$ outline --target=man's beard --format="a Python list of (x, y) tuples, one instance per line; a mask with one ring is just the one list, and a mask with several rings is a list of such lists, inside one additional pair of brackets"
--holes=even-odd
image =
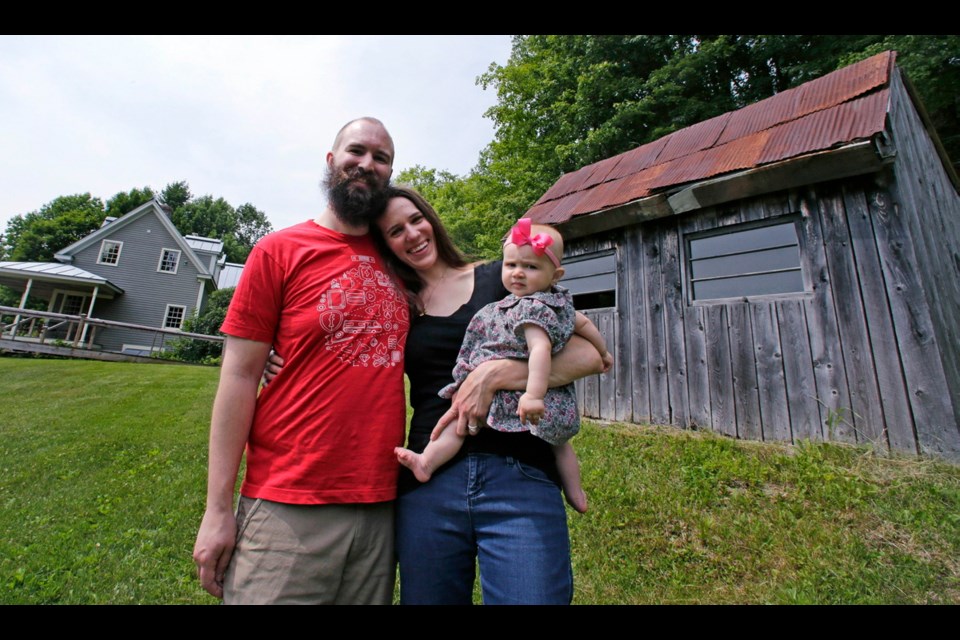
[[(376, 174), (362, 171), (356, 168), (348, 174), (335, 167), (331, 170), (328, 166), (323, 183), (327, 193), (329, 203), (338, 219), (345, 224), (356, 227), (367, 226), (383, 213), (388, 199), (385, 185), (379, 184)], [(351, 184), (357, 180), (364, 182), (368, 188), (356, 187)]]

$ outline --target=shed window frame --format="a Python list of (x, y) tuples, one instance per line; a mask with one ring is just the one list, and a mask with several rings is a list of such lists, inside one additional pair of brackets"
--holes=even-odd
[[(158, 272), (171, 274), (175, 275), (177, 273), (181, 256), (181, 251), (176, 249), (166, 248), (162, 248), (161, 254), (157, 269)], [(168, 259), (168, 254), (173, 256), (172, 260)], [(172, 268), (169, 268), (171, 264), (172, 262)]]
[[(165, 311), (163, 324), (163, 328), (168, 329), (181, 329), (186, 318), (186, 305), (167, 304)], [(177, 314), (172, 314), (172, 310), (179, 310), (179, 322), (176, 324), (171, 324), (171, 320), (176, 321)]]
[(102, 241), (97, 260), (97, 264), (114, 266), (118, 266), (123, 246), (123, 241), (119, 241), (110, 239), (106, 239)]
[[(569, 289), (577, 310), (592, 310), (617, 308), (617, 282), (618, 262), (616, 249), (610, 249), (571, 257), (564, 260), (563, 265), (565, 273), (559, 284)], [(612, 304), (595, 304), (595, 301), (606, 301), (609, 297), (612, 293)]]
[[(685, 252), (684, 262), (686, 295), (689, 305), (710, 305), (771, 299), (800, 298), (810, 296), (810, 290), (804, 267), (804, 245), (800, 225), (801, 215), (797, 213), (763, 220), (726, 226), (713, 229), (685, 234), (683, 245)], [(790, 264), (750, 270), (735, 270), (728, 273), (695, 276), (697, 262), (701, 265), (700, 272), (708, 261), (714, 261), (716, 269), (721, 271), (732, 268), (737, 257), (752, 256), (765, 257), (773, 262), (789, 257)], [(695, 243), (724, 236), (735, 243), (743, 242), (733, 250), (728, 249), (696, 256)], [(748, 244), (761, 237), (749, 232), (775, 227), (792, 228), (793, 234), (792, 241), (771, 242), (765, 239), (759, 244)], [(731, 283), (738, 280), (746, 287), (736, 292), (724, 291), (722, 295), (712, 295), (707, 292), (697, 296), (697, 283)], [(780, 282), (771, 281), (767, 276), (780, 277)], [(759, 285), (760, 279), (766, 279), (765, 284)], [(777, 289), (758, 292), (758, 289)]]

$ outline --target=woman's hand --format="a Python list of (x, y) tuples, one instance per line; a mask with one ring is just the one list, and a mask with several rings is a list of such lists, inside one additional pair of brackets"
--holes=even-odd
[(505, 388), (501, 380), (501, 374), (513, 360), (494, 360), (482, 363), (470, 373), (461, 385), (452, 400), (450, 409), (442, 416), (431, 434), (431, 440), (437, 439), (444, 429), (456, 421), (457, 435), (464, 436), (468, 434), (475, 435), (486, 422), (487, 415), (495, 393), (498, 389)]

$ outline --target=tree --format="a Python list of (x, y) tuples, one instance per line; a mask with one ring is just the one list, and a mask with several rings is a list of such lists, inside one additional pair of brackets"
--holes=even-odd
[(9, 220), (3, 238), (2, 246), (4, 259), (16, 261), (52, 261), (55, 253), (80, 239), (99, 227), (104, 219), (104, 206), (101, 200), (86, 193), (67, 196), (61, 196), (44, 205), (37, 211), (15, 216)]
[(156, 196), (150, 186), (146, 186), (141, 189), (134, 188), (127, 192), (119, 192), (106, 202), (105, 211), (106, 215), (119, 218), (123, 215), (148, 202)]
[(160, 192), (160, 200), (174, 211), (183, 206), (193, 198), (193, 196), (186, 181), (181, 181), (169, 184)]
[(236, 225), (232, 235), (235, 240), (235, 246), (231, 247), (227, 252), (229, 259), (235, 262), (244, 262), (257, 241), (265, 235), (273, 230), (271, 224), (267, 219), (265, 214), (250, 203), (245, 203), (236, 208), (235, 214)]
[[(224, 335), (218, 331), (223, 322), (234, 292), (235, 288), (224, 288), (210, 294), (207, 299), (207, 305), (202, 313), (185, 319), (182, 331), (207, 335)], [(184, 338), (180, 338), (171, 342), (171, 353), (177, 359), (188, 362), (203, 363), (217, 363), (222, 351), (222, 343)]]

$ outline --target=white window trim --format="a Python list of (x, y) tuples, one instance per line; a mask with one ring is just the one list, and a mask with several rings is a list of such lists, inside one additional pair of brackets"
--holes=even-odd
[[(167, 304), (165, 311), (162, 326), (162, 328), (169, 328), (182, 330), (182, 326), (187, 316), (186, 313), (186, 305)], [(180, 324), (176, 327), (169, 327), (167, 321), (170, 317), (170, 310), (174, 308), (178, 308), (182, 310)]]
[[(100, 264), (112, 266), (118, 266), (123, 246), (123, 241), (119, 241), (110, 239), (106, 239), (101, 242), (100, 249), (98, 255), (97, 264)], [(104, 252), (107, 243), (118, 245), (115, 262), (107, 262), (103, 260)]]
[[(178, 270), (182, 255), (181, 251), (177, 249), (166, 248), (162, 248), (160, 257), (157, 268), (157, 272), (170, 274), (172, 275), (176, 275)], [(177, 257), (172, 271), (162, 269), (165, 252), (175, 253)]]

